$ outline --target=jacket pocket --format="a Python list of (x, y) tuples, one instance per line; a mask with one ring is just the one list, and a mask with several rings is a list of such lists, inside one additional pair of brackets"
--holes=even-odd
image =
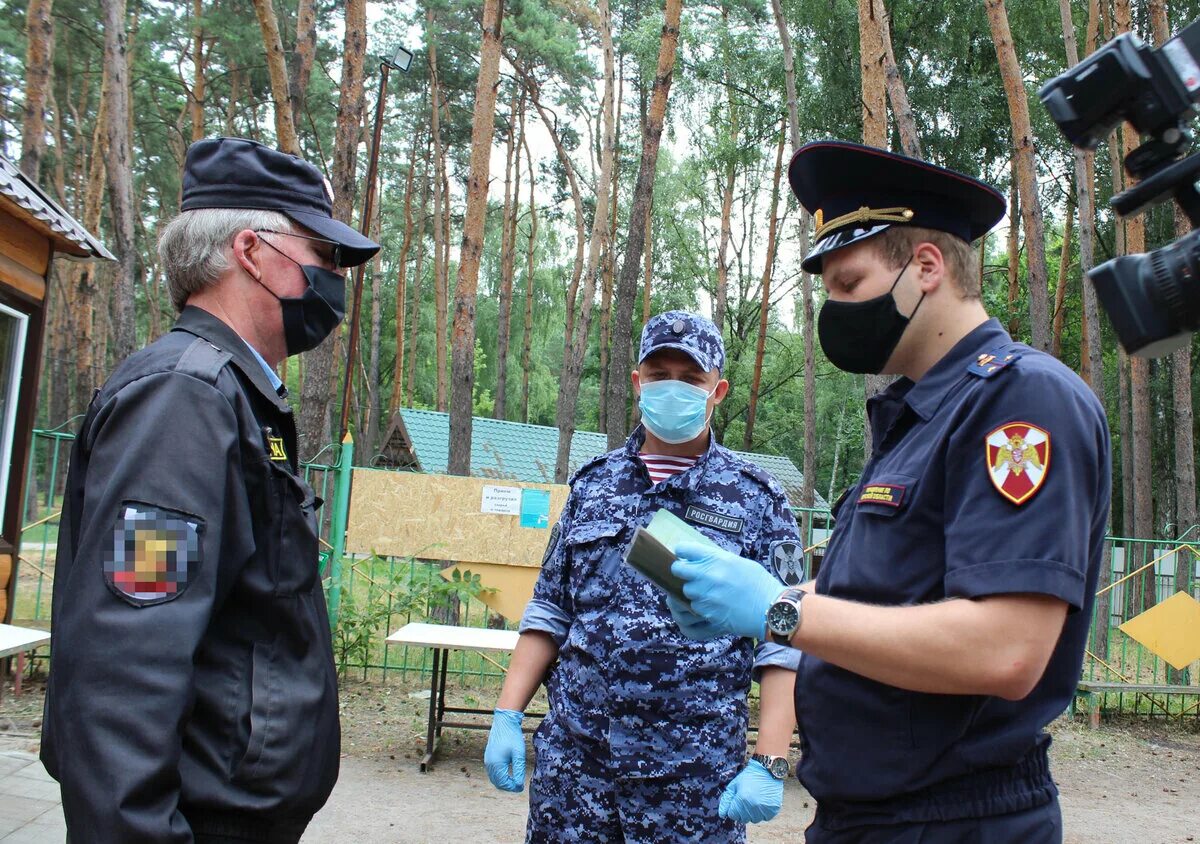
[(286, 597), (311, 593), (317, 581), (319, 560), (319, 544), (316, 511), (320, 503), (310, 487), (286, 469), (285, 465), (267, 460), (269, 503), (273, 525), (268, 565), (275, 595)]
[(254, 794), (274, 796), (290, 812), (311, 814), (323, 804), (336, 780), (340, 747), (337, 717), (336, 690), (330, 665), (325, 671), (326, 651), (314, 642), (299, 654), (277, 642), (254, 642), (251, 661), (249, 734), (245, 752), (233, 771), (232, 781)]
[(565, 539), (567, 557), (570, 568), (570, 590), (574, 601), (576, 612), (592, 609), (608, 604), (614, 598), (614, 587), (621, 572), (627, 539), (624, 535), (626, 525), (605, 521), (593, 521), (571, 526)]

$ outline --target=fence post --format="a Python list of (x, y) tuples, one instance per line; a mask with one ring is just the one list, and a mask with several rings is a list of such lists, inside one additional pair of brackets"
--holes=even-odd
[(342, 442), (336, 469), (331, 535), (329, 613), (331, 628), (336, 628), (339, 614), (342, 582), (342, 563), (348, 514), (354, 447), (353, 437), (348, 431)]

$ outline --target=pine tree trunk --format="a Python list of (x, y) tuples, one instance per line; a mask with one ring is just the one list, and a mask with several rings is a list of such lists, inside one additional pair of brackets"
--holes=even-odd
[[(1154, 517), (1152, 495), (1152, 454), (1151, 399), (1149, 385), (1149, 361), (1145, 358), (1130, 355), (1129, 364), (1134, 510), (1134, 536), (1143, 539), (1154, 538)], [(1153, 566), (1138, 577), (1132, 585), (1135, 611), (1145, 610), (1156, 603), (1155, 572)], [(1145, 222), (1142, 214), (1125, 218), (1125, 244), (1128, 255), (1145, 251)], [(1116, 0), (1114, 7), (1114, 22), (1117, 35), (1131, 31), (1130, 0)], [(1139, 144), (1139, 134), (1127, 127), (1123, 134), (1125, 156), (1129, 155)]]
[(511, 337), (511, 321), (515, 267), (515, 245), (519, 204), (520, 178), (520, 140), (524, 132), (524, 102), (519, 90), (514, 90), (506, 148), (506, 167), (501, 256), (501, 283), (499, 292), (496, 359), (497, 373), (493, 418), (504, 420), (507, 416), (507, 379), (508, 355)]
[(739, 116), (732, 85), (733, 61), (728, 48), (728, 1), (721, 2), (721, 14), (723, 26), (722, 48), (726, 77), (726, 95), (728, 115), (729, 148), (725, 155), (719, 242), (717, 256), (717, 280), (714, 298), (713, 320), (719, 331), (724, 332), (728, 299), (729, 267), (728, 249), (731, 236), (731, 215), (733, 195), (737, 172), (735, 153), (739, 142)]
[(666, 0), (663, 26), (652, 98), (644, 133), (642, 155), (629, 218), (629, 236), (617, 285), (607, 401), (607, 440), (609, 449), (616, 448), (625, 438), (626, 401), (629, 387), (627, 373), (631, 370), (630, 357), (632, 338), (631, 321), (640, 261), (645, 243), (645, 221), (649, 213), (655, 178), (656, 166), (677, 48), (682, 0)]
[(1055, 301), (1053, 315), (1053, 328), (1051, 353), (1056, 357), (1061, 357), (1062, 347), (1062, 338), (1065, 320), (1065, 296), (1068, 283), (1071, 260), (1071, 242), (1073, 221), (1075, 212), (1074, 195), (1068, 195), (1060, 259), (1059, 274), (1055, 294)]
[(433, 230), (435, 315), (434, 338), (436, 374), (436, 409), (440, 412), (447, 411), (446, 332), (448, 285), (448, 270), (446, 258), (446, 247), (449, 238), (448, 215), (449, 196), (446, 189), (445, 154), (441, 136), (441, 108), (433, 11), (431, 6), (426, 13), (427, 53), (430, 70), (431, 130), (434, 141), (435, 173)]
[[(812, 508), (814, 501), (816, 438), (815, 369), (815, 318), (811, 274), (801, 271), (802, 325), (804, 340), (804, 440), (802, 507)], [(772, 7), (783, 53), (787, 101), (789, 141), (794, 151), (800, 146), (798, 103), (796, 89), (794, 52), (780, 0), (772, 0)], [(798, 243), (802, 252), (808, 248), (811, 217), (806, 209), (801, 208)], [(808, 540), (811, 521), (810, 513), (805, 512), (803, 519), (801, 536)], [(835, 475), (837, 453), (835, 449)]]
[(1011, 163), (1011, 171), (1009, 205), (1007, 247), (1008, 265), (1007, 269), (1008, 287), (1008, 307), (1010, 316), (1007, 332), (1014, 338), (1018, 338), (1020, 327), (1018, 301), (1019, 303), (1019, 269), (1020, 197), (1019, 182), (1016, 170), (1016, 161), (1014, 156)]
[(771, 281), (775, 262), (778, 200), (784, 147), (786, 138), (785, 127), (781, 126), (772, 189), (772, 196), (769, 217), (767, 249), (762, 284), (759, 327), (747, 418), (743, 441), (743, 450), (750, 451), (753, 443), (753, 430), (756, 419), (769, 317)]
[[(335, 138), (334, 162), (331, 177), (334, 195), (333, 217), (348, 224), (352, 221), (355, 195), (355, 176), (360, 130), (364, 109), (364, 62), (366, 47), (366, 25), (365, 0), (345, 0), (345, 30), (342, 54), (342, 70)], [(331, 405), (336, 389), (337, 362), (335, 358), (339, 342), (339, 332), (334, 331), (322, 344), (304, 355), (304, 379), (298, 413), (299, 451), (302, 459), (308, 459), (332, 440)]]
[(623, 91), (623, 53), (619, 61), (614, 143), (614, 159), (611, 183), (610, 220), (607, 242), (608, 248), (602, 259), (604, 269), (600, 321), (598, 430), (607, 431), (607, 400), (609, 373), (609, 358), (611, 347), (611, 317), (616, 253), (615, 244), (619, 206), (620, 126)]
[(203, 12), (203, 0), (193, 0), (192, 56), (194, 75), (189, 102), (192, 125), (191, 140), (195, 142), (204, 138), (205, 134), (204, 110), (206, 94), (206, 58), (204, 48), (204, 31), (201, 23)]
[(262, 35), (271, 88), (277, 141), (280, 149), (294, 155), (300, 155), (299, 144), (293, 119), (292, 98), (289, 88), (288, 72), (277, 19), (272, 0), (253, 0)]
[(1046, 352), (1050, 347), (1050, 330), (1047, 267), (1045, 256), (1043, 216), (1038, 192), (1034, 141), (1022, 73), (1014, 47), (1004, 0), (984, 0), (1009, 107), (1022, 208), (1022, 224), (1025, 236), (1026, 267), (1032, 346)]
[[(884, 70), (884, 58), (886, 51), (881, 41), (881, 32), (877, 23), (876, 0), (858, 0), (860, 61), (863, 137), (863, 144), (888, 150), (886, 103), (886, 78)], [(894, 379), (887, 375), (867, 374), (864, 380), (864, 396), (867, 400), (887, 387)], [(864, 458), (869, 459), (872, 452), (872, 437), (869, 423), (864, 419)]]
[(416, 370), (421, 322), (422, 290), (424, 274), (424, 262), (426, 250), (426, 238), (425, 231), (431, 180), (433, 176), (434, 166), (431, 140), (427, 144), (422, 182), (422, 191), (416, 231), (417, 252), (413, 275), (412, 310), (408, 335), (409, 348), (405, 405), (410, 406), (414, 404)]
[(527, 135), (522, 135), (522, 144), (525, 150), (530, 179), (529, 192), (529, 206), (530, 230), (527, 251), (527, 260), (525, 290), (525, 305), (522, 356), (522, 378), (520, 418), (523, 423), (529, 423), (529, 402), (532, 336), (533, 330), (533, 307), (535, 292), (534, 264), (537, 232), (537, 217), (535, 199), (536, 178)]
[(134, 238), (134, 221), (130, 126), (129, 60), (125, 16), (125, 0), (103, 0), (104, 18), (105, 64), (109, 70), (110, 79), (107, 115), (107, 175), (115, 250), (118, 260), (117, 276), (113, 288), (113, 307), (114, 353), (117, 359), (122, 359), (132, 353), (136, 348), (135, 295), (137, 264), (137, 248)]
[(421, 139), (419, 134), (414, 136), (404, 195), (404, 232), (398, 259), (394, 326), (396, 352), (393, 370), (392, 389), (389, 405), (388, 419), (400, 409), (404, 379), (405, 361), (404, 352), (407, 298), (407, 265), (414, 232), (414, 223), (412, 213), (412, 202), (415, 177), (418, 161), (418, 150)]
[[(1176, 351), (1171, 357), (1174, 419), (1176, 508), (1176, 536), (1188, 535), (1190, 548), (1200, 546), (1200, 530), (1197, 526), (1197, 481), (1196, 477), (1191, 357), (1194, 341)], [(1197, 557), (1189, 550), (1181, 548), (1176, 554), (1174, 589), (1193, 596), (1193, 575)], [(1169, 669), (1168, 683), (1187, 684), (1191, 681), (1187, 668), (1181, 671)], [(1190, 228), (1185, 221), (1184, 232)]]
[(306, 111), (306, 94), (316, 49), (316, 15), (315, 0), (298, 0), (296, 22), (295, 51), (292, 63), (289, 67), (288, 80), (289, 102), (293, 127), (301, 125), (301, 117)]
[(899, 72), (894, 53), (890, 28), (890, 15), (884, 5), (884, 0), (875, 0), (875, 4), (873, 17), (879, 31), (878, 40), (883, 49), (883, 62), (886, 91), (904, 154), (916, 158), (924, 158), (914, 117), (903, 80)]
[[(1095, 220), (1094, 197), (1094, 152), (1074, 149), (1074, 162), (1079, 228), (1080, 277), (1084, 278), (1094, 265)], [(1104, 391), (1103, 358), (1098, 304), (1094, 287), (1084, 280), (1081, 286), (1083, 306), (1081, 333), (1084, 339), (1081, 351), (1081, 374), (1103, 404), (1105, 398)], [(1073, 67), (1079, 62), (1079, 52), (1075, 42), (1075, 31), (1071, 16), (1070, 0), (1060, 0), (1060, 16), (1062, 20), (1068, 67)], [(1090, 52), (1094, 44), (1098, 23), (1098, 0), (1090, 0), (1085, 52)], [(1101, 577), (1108, 577), (1106, 566)], [(1102, 627), (1107, 632), (1107, 624)]]
[(502, 36), (503, 0), (484, 0), (482, 15), (482, 42), (472, 124), (472, 150), (454, 305), (453, 348), (453, 391), (450, 418), (450, 447), (448, 474), (468, 476), (470, 472), (472, 426), (474, 402), (474, 353), (476, 332), (475, 317), (479, 270), (485, 231), (491, 148)]
[(596, 183), (597, 189), (577, 331), (565, 354), (558, 397), (557, 416), (559, 435), (555, 469), (555, 483), (565, 483), (568, 477), (570, 448), (575, 428), (575, 417), (584, 358), (588, 345), (592, 309), (601, 272), (600, 260), (607, 248), (609, 220), (608, 216), (609, 186), (613, 166), (615, 138), (615, 80), (610, 8), (608, 0), (598, 0), (599, 30), (604, 67), (604, 89), (602, 107), (602, 131), (600, 172)]
[(571, 276), (566, 295), (566, 327), (564, 341), (564, 360), (572, 343), (575, 331), (578, 290), (583, 271), (586, 239), (586, 228), (582, 198), (574, 166), (561, 140), (556, 121), (545, 110), (541, 102), (538, 82), (520, 65), (513, 62), (551, 139), (561, 166), (566, 176), (572, 197), (576, 235), (575, 257)]
[[(26, 12), (26, 40), (25, 84), (20, 166), (21, 172), (37, 183), (40, 179), (40, 163), (45, 151), (45, 113), (53, 65), (54, 30), (51, 14), (53, 0), (29, 0)], [(60, 149), (59, 158), (65, 152)]]

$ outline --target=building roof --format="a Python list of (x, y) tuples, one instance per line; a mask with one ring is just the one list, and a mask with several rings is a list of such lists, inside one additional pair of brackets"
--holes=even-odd
[[(474, 417), (472, 424), (471, 476), (539, 483), (553, 483), (559, 431), (553, 427)], [(388, 460), (391, 465), (437, 474), (447, 472), (449, 452), (449, 414), (415, 409), (402, 409), (402, 426), (396, 426), (388, 442), (403, 449), (404, 458)], [(802, 496), (803, 476), (793, 462), (785, 456), (734, 452), (772, 474), (784, 488), (792, 505), (798, 506)], [(573, 473), (587, 461), (608, 451), (606, 435), (594, 432), (577, 431), (572, 438), (568, 473)], [(814, 506), (819, 509), (829, 509), (826, 500), (814, 490)], [(402, 428), (403, 434), (394, 436)]]
[(22, 173), (14, 163), (0, 154), (0, 196), (19, 208), (32, 226), (43, 231), (54, 243), (54, 250), (66, 257), (81, 259), (98, 258), (108, 260), (115, 260), (114, 256), (76, 220), (51, 199), (40, 187)]

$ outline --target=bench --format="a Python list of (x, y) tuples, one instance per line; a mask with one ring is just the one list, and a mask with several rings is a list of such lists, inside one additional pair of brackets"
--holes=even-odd
[(1127, 693), (1144, 695), (1153, 703), (1157, 703), (1152, 696), (1161, 695), (1183, 694), (1200, 696), (1200, 686), (1141, 684), (1136, 684), (1117, 682), (1100, 682), (1083, 680), (1078, 683), (1076, 694), (1084, 699), (1088, 711), (1090, 727), (1098, 728), (1100, 720), (1100, 707), (1096, 697), (1109, 693)]

